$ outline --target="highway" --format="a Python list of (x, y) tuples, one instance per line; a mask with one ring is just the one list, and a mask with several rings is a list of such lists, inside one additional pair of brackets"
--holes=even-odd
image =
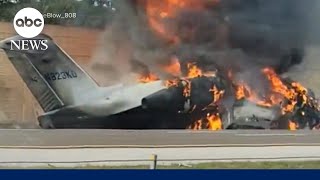
[(152, 154), (158, 154), (158, 164), (162, 165), (175, 164), (190, 164), (203, 162), (238, 161), (291, 161), (320, 160), (320, 131), (269, 131), (263, 130), (215, 131), (161, 130), (133, 131), (129, 130), (70, 130), (72, 129), (56, 130), (22, 129), (4, 129), (0, 131), (0, 167), (66, 167), (85, 166), (89, 165), (100, 166), (137, 165), (147, 165), (151, 162), (150, 158)]
[(135, 130), (102, 130), (72, 129), (47, 130), (35, 129), (2, 129), (0, 132), (0, 147), (44, 147), (48, 148), (53, 147), (64, 147), (68, 146), (75, 147), (81, 147), (85, 146), (90, 147), (163, 147), (189, 146), (191, 147), (198, 146), (214, 147), (219, 146), (254, 146), (277, 145), (320, 145), (320, 131), (299, 131), (265, 130), (247, 130), (225, 131), (203, 131), (181, 130), (143, 130), (139, 131)]

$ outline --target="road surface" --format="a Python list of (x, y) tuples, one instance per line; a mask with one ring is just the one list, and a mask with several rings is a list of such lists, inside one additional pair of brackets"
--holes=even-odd
[(140, 131), (132, 130), (86, 130), (80, 129), (76, 130), (66, 129), (55, 130), (21, 129), (17, 130), (11, 129), (0, 130), (0, 147), (64, 147), (68, 146), (73, 147), (148, 147), (170, 147), (187, 146), (191, 147), (200, 146), (245, 146), (286, 145), (320, 145), (320, 131), (284, 131), (272, 130), (268, 131), (264, 130), (248, 130), (226, 131), (200, 131), (178, 130), (146, 130)]
[(16, 130), (0, 130), (0, 167), (65, 167), (86, 166), (90, 165), (99, 166), (138, 165), (147, 165), (151, 162), (150, 158), (153, 153), (158, 155), (158, 164), (165, 165), (181, 163), (186, 164), (205, 162), (230, 161), (274, 161), (293, 160), (297, 161), (316, 160), (320, 160), (320, 132), (316, 131), (246, 131), (242, 130), (236, 131), (220, 131), (216, 132), (208, 131), (166, 130), (153, 131), (155, 130), (139, 131), (117, 130), (30, 130), (23, 129)]

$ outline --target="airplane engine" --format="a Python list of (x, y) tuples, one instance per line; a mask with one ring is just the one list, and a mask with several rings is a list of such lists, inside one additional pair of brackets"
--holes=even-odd
[(142, 108), (148, 110), (157, 110), (162, 111), (160, 110), (168, 111), (172, 111), (176, 112), (182, 110), (184, 107), (184, 103), (185, 99), (183, 95), (183, 89), (180, 87), (169, 87), (171, 88), (161, 90), (146, 97), (142, 99)]

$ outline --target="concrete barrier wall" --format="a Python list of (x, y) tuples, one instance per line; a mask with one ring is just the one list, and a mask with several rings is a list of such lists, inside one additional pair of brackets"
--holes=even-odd
[[(0, 50), (0, 124), (34, 124), (36, 121), (37, 114), (42, 113), (42, 111), (33, 96), (7, 58), (4, 52)], [(101, 31), (92, 29), (69, 27), (50, 25), (46, 25), (43, 32), (49, 35), (75, 60), (85, 69), (96, 47)], [(11, 23), (0, 22), (0, 39), (6, 38), (16, 34)]]

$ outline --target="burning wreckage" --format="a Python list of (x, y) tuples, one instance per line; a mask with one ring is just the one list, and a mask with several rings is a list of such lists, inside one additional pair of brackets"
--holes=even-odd
[[(205, 73), (194, 64), (188, 64), (189, 70), (188, 75), (184, 78), (178, 78), (174, 80), (166, 80), (167, 89), (156, 93), (142, 100), (142, 107), (148, 109), (155, 109), (168, 108), (173, 109), (180, 113), (184, 113), (189, 114), (188, 118), (192, 119), (191, 124), (188, 128), (196, 130), (203, 129), (217, 130), (226, 129), (288, 129), (292, 130), (309, 128), (312, 129), (318, 129), (320, 120), (320, 107), (317, 100), (311, 90), (304, 87), (299, 83), (288, 79), (284, 79), (277, 75), (273, 69), (268, 67), (261, 69), (261, 73), (267, 80), (266, 92), (262, 94), (254, 90), (245, 82), (234, 80), (231, 71), (226, 79), (218, 73), (220, 72), (207, 72)], [(146, 83), (151, 81), (156, 75), (148, 75), (141, 78), (140, 80)]]
[[(143, 16), (151, 30), (151, 38), (155, 37), (165, 42), (161, 47), (168, 55), (163, 66), (163, 59), (157, 64), (161, 68), (156, 68), (145, 60), (141, 60), (138, 64), (145, 64), (143, 71), (138, 71), (141, 75), (139, 82), (149, 82), (159, 79), (163, 71), (171, 77), (165, 76), (168, 91), (172, 91), (171, 97), (163, 92), (162, 101), (153, 101), (152, 97), (161, 96), (161, 92), (146, 98), (142, 102), (142, 106), (146, 108), (155, 108), (163, 104), (167, 107), (179, 102), (180, 106), (175, 106), (177, 112), (189, 114), (190, 122), (189, 129), (209, 129), (213, 130), (226, 129), (316, 129), (320, 129), (320, 107), (314, 93), (299, 83), (289, 78), (284, 78), (280, 75), (289, 70), (291, 66), (301, 63), (304, 56), (305, 36), (307, 32), (303, 27), (307, 27), (308, 17), (306, 10), (315, 2), (303, 3), (297, 0), (267, 1), (252, 0), (248, 1), (224, 0), (199, 1), (195, 0), (171, 0), (159, 1), (137, 0), (134, 5), (139, 9), (135, 12), (143, 12)], [(132, 40), (131, 45), (136, 46), (140, 45)], [(153, 73), (150, 69), (156, 69), (157, 74)], [(141, 49), (137, 48), (135, 50), (141, 53)], [(153, 44), (147, 41), (143, 43)]]
[[(302, 62), (304, 54), (304, 31), (301, 27), (307, 18), (300, 12), (301, 0), (267, 1), (249, 0), (244, 3), (236, 0), (165, 0), (161, 1), (143, 0), (129, 1), (119, 1), (122, 11), (116, 14), (110, 28), (113, 39), (107, 43), (120, 46), (119, 53), (123, 53), (121, 47), (130, 47), (131, 53), (129, 60), (132, 70), (138, 75), (136, 87), (126, 89), (118, 86), (98, 88), (88, 75), (47, 36), (41, 37), (49, 41), (47, 53), (31, 51), (12, 51), (9, 47), (10, 40), (17, 40), (22, 37), (14, 37), (1, 41), (1, 45), (27, 85), (46, 113), (38, 118), (42, 128), (100, 128), (123, 129), (208, 129), (212, 130), (231, 129), (320, 129), (320, 107), (314, 93), (299, 83), (288, 78), (284, 78), (280, 75), (289, 70), (291, 66)], [(153, 84), (160, 79), (164, 88), (159, 89)], [(74, 76), (69, 77), (69, 70)]]

